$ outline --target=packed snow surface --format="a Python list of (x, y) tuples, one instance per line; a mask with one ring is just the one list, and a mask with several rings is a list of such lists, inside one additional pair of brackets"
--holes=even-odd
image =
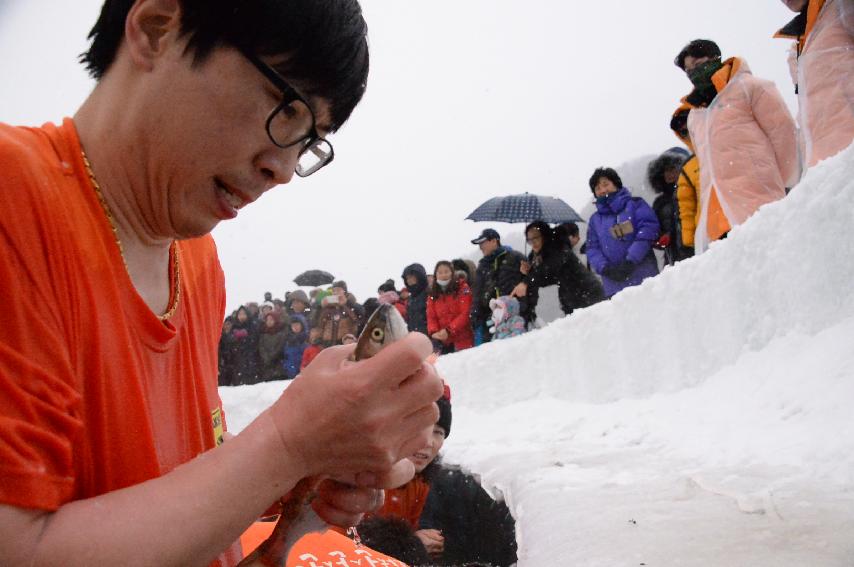
[[(684, 262), (606, 302), (554, 322), (536, 332), (441, 358), (437, 366), (452, 388), (455, 426), (444, 448), (445, 459), (477, 474), (490, 492), (506, 500), (517, 522), (520, 566), (851, 566), (854, 562), (854, 262), (854, 147), (812, 169), (786, 199), (767, 206), (703, 255)], [(281, 383), (220, 389), (232, 431), (239, 430), (281, 393)]]

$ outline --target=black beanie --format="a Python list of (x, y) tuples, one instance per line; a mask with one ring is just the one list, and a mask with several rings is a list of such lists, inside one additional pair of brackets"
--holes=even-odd
[(452, 418), (451, 405), (450, 401), (444, 396), (437, 400), (437, 404), (440, 412), (439, 418), (436, 424), (444, 429), (445, 433), (445, 438), (447, 438), (450, 434)]

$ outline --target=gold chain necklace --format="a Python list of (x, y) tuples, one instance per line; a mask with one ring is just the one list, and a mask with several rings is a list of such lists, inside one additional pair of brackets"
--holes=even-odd
[[(93, 187), (107, 219), (110, 225), (125, 268), (130, 277), (130, 274), (122, 243), (119, 237), (118, 230), (114, 218), (101, 190), (101, 188), (95, 176), (85, 151), (81, 150), (84, 165)], [(166, 312), (158, 316), (159, 320), (164, 321), (170, 319), (174, 314), (180, 301), (180, 278), (179, 255), (177, 241), (174, 240), (170, 246), (170, 254), (173, 258), (172, 267), (172, 279), (174, 283), (171, 297), (171, 301)]]

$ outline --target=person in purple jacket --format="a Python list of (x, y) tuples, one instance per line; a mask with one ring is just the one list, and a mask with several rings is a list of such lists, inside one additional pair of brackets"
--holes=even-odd
[(643, 199), (632, 196), (628, 188), (624, 187), (618, 173), (613, 168), (597, 168), (588, 182), (596, 198), (597, 211), (590, 218), (587, 237), (587, 258), (592, 269), (602, 277), (605, 294), (609, 298), (626, 287), (638, 285), (645, 279), (658, 273), (658, 266), (652, 249), (659, 236), (660, 228), (655, 212)]

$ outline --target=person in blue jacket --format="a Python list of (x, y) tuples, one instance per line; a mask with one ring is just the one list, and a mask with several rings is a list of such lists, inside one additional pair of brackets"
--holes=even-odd
[(285, 341), (284, 350), (284, 363), (285, 373), (288, 379), (293, 379), (299, 374), (304, 351), (308, 345), (308, 338), (307, 321), (303, 315), (295, 313), (291, 315), (290, 324), (290, 328)]
[(590, 217), (587, 239), (587, 258), (592, 269), (602, 277), (605, 294), (608, 298), (625, 288), (640, 284), (644, 279), (656, 275), (659, 270), (653, 251), (653, 246), (659, 237), (660, 227), (655, 212), (643, 199), (632, 196), (628, 188), (624, 187), (618, 173), (613, 168), (597, 168), (588, 183), (596, 198), (596, 212)]

